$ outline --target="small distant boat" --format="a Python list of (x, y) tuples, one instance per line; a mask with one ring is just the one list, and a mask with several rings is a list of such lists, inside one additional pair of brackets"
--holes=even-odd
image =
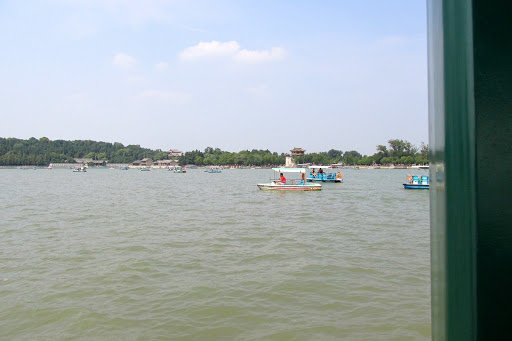
[(314, 165), (307, 167), (310, 169), (310, 173), (306, 180), (309, 182), (320, 182), (339, 183), (343, 183), (343, 176), (342, 172), (329, 172), (325, 170), (331, 170), (336, 167), (330, 166), (320, 166)]
[(73, 172), (86, 172), (86, 168), (84, 167), (75, 167), (73, 170)]
[(410, 175), (408, 178), (408, 182), (403, 184), (405, 190), (406, 189), (429, 189), (429, 177), (425, 175), (421, 176), (415, 175)]
[(220, 173), (222, 172), (222, 168), (217, 166), (213, 166), (204, 170), (206, 171), (204, 172), (211, 173)]
[(186, 173), (186, 168), (179, 166), (175, 166), (173, 172), (176, 173)]
[[(305, 179), (305, 168), (271, 168), (274, 172), (274, 178), (268, 183), (257, 184), (258, 188), (261, 190), (293, 191), (317, 191), (322, 189), (322, 185), (314, 183), (307, 183)], [(278, 177), (280, 173), (298, 173), (302, 175), (302, 179), (286, 179), (286, 183), (282, 183)]]
[(150, 171), (151, 169), (151, 168), (146, 166), (143, 166), (139, 169), (142, 171)]
[(118, 169), (123, 170), (127, 170), (130, 168), (126, 167), (121, 167)]

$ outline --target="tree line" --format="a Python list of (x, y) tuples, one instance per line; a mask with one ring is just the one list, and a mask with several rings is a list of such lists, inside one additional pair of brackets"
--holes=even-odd
[[(361, 154), (354, 150), (344, 151), (332, 149), (326, 152), (314, 153), (308, 153), (301, 156), (297, 156), (293, 157), (295, 164), (310, 164), (327, 165), (334, 164), (357, 165), (376, 165), (399, 164), (407, 165), (416, 164), (428, 164), (428, 146), (422, 143), (419, 149), (407, 141), (398, 139), (392, 139), (388, 141), (388, 146), (378, 144), (376, 153), (370, 156)], [(246, 150), (238, 152), (229, 152), (223, 151), (218, 148), (207, 147), (203, 152), (196, 150), (184, 153), (179, 159), (180, 164), (184, 165), (188, 164), (192, 164), (200, 166), (217, 165), (272, 166), (285, 164), (286, 155), (283, 153), (279, 154), (268, 150), (258, 150), (254, 149), (251, 151)]]
[(183, 165), (192, 164), (200, 166), (217, 165), (242, 165), (247, 166), (251, 165), (258, 166), (262, 166), (281, 165), (285, 163), (286, 154), (282, 153), (280, 154), (266, 150), (258, 150), (254, 149), (251, 151), (246, 150), (238, 152), (232, 152), (222, 151), (218, 148), (207, 147), (203, 152), (197, 150), (186, 152), (179, 158), (179, 163)]
[(306, 154), (295, 158), (295, 163), (331, 164), (360, 165), (388, 165), (392, 164), (399, 165), (407, 165), (416, 164), (421, 165), (428, 164), (428, 145), (422, 143), (419, 148), (416, 147), (408, 141), (399, 139), (392, 139), (388, 141), (388, 146), (384, 145), (377, 145), (376, 152), (372, 155), (362, 155), (358, 152), (354, 150), (344, 152), (340, 150), (331, 149), (327, 152)]
[(126, 146), (118, 142), (112, 143), (87, 140), (76, 140), (72, 141), (60, 140), (56, 140), (52, 141), (45, 137), (38, 139), (32, 137), (26, 140), (13, 138), (0, 138), (0, 166), (10, 166), (29, 165), (46, 166), (50, 163), (74, 163), (76, 158), (89, 158), (95, 160), (102, 160), (114, 163), (130, 163), (141, 158), (163, 159), (167, 158), (167, 153), (160, 150), (154, 150), (143, 148), (138, 145), (130, 145)]
[[(169, 158), (168, 153), (159, 149), (153, 150), (135, 145), (126, 146), (118, 142), (112, 143), (87, 140), (76, 140), (72, 141), (60, 140), (52, 141), (45, 137), (37, 139), (33, 137), (27, 140), (12, 138), (0, 138), (0, 166), (11, 166), (30, 165), (45, 166), (51, 163), (74, 163), (76, 158), (89, 158), (95, 160), (103, 160), (112, 163), (128, 163), (145, 158), (150, 158), (155, 161)], [(298, 164), (340, 164), (351, 165), (422, 164), (428, 163), (428, 146), (422, 143), (419, 149), (406, 140), (393, 139), (388, 141), (388, 145), (378, 145), (373, 155), (363, 155), (354, 150), (344, 151), (333, 149), (326, 152), (310, 153), (294, 157), (294, 162)], [(285, 164), (286, 155), (282, 153), (272, 152), (268, 150), (245, 150), (238, 152), (223, 151), (218, 148), (207, 147), (204, 151), (196, 150), (185, 152), (177, 161), (182, 165), (194, 164), (198, 166), (221, 165), (260, 166), (275, 166)]]

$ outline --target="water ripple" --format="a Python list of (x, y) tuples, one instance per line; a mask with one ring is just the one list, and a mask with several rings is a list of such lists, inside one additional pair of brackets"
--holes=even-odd
[(4, 169), (0, 178), (0, 207), (3, 217), (0, 278), (0, 329), (5, 339), (99, 339), (112, 340), (163, 339), (226, 339), (243, 340), (266, 339), (317, 340), (360, 339), (405, 339), (426, 340), (430, 338), (430, 287), (428, 193), (402, 190), (401, 184), (408, 172), (399, 170), (346, 170), (344, 184), (326, 184), (321, 192), (299, 193), (269, 193), (258, 190), (255, 184), (271, 177), (269, 170), (227, 170), (220, 174), (208, 174), (196, 169), (184, 175), (155, 170), (150, 172), (93, 170), (83, 174), (56, 169), (51, 171), (24, 172)]

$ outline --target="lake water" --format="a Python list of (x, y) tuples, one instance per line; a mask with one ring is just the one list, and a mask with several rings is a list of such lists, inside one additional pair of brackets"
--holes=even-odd
[(225, 170), (219, 174), (209, 174), (199, 170), (190, 170), (184, 175), (156, 169), (149, 172), (94, 169), (82, 174), (62, 169), (40, 170), (0, 170), (0, 339), (62, 339), (131, 340), (147, 339), (234, 340), (430, 340), (430, 248), (428, 191), (403, 190), (402, 184), (411, 170), (343, 170), (345, 183), (341, 184), (323, 184), (323, 191), (283, 193), (260, 191), (256, 185), (272, 177), (272, 170)]

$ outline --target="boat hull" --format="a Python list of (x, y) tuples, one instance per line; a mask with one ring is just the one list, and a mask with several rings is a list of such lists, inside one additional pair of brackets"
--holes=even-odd
[(313, 178), (309, 178), (308, 177), (307, 182), (316, 182), (337, 183), (341, 183), (344, 181), (341, 179), (321, 179)]
[(403, 183), (404, 189), (429, 189), (429, 185), (415, 184), (404, 184)]
[(287, 185), (265, 184), (257, 184), (258, 188), (261, 190), (285, 191), (318, 191), (322, 189), (322, 186), (319, 184), (314, 184), (292, 185)]

